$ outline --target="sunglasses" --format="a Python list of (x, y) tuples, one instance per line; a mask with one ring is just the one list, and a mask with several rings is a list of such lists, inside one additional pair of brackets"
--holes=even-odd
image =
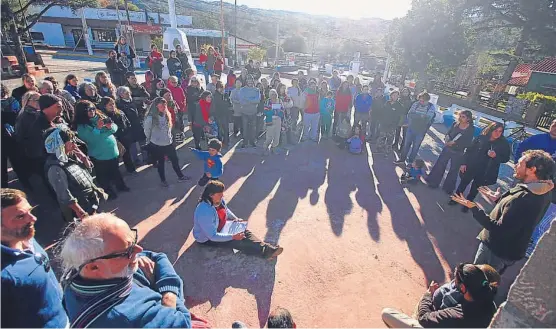
[(111, 259), (122, 258), (131, 259), (138, 241), (138, 230), (134, 228), (131, 230), (134, 236), (132, 244), (124, 251), (120, 252), (116, 252), (105, 255), (91, 259), (87, 261), (81, 265), (76, 269), (71, 270), (70, 272), (65, 274), (63, 280), (64, 282), (68, 283), (74, 280), (79, 274), (82, 269), (87, 265), (93, 262), (100, 260), (107, 260)]
[(39, 264), (27, 275), (29, 276), (34, 273), (36, 269), (37, 269), (41, 266), (43, 266), (45, 272), (49, 272), (51, 268), (51, 265), (49, 259), (46, 255), (39, 252), (35, 253), (34, 253), (33, 257), (36, 263)]
[(96, 110), (96, 108), (94, 107), (90, 107), (86, 110), (89, 112), (95, 112)]

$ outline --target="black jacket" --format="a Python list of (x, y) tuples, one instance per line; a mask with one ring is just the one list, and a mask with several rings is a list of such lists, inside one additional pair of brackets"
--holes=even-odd
[(29, 91), (24, 84), (21, 86), (16, 88), (12, 90), (12, 92), (11, 96), (15, 98), (21, 105), (22, 103), (22, 98), (25, 93)]
[(118, 141), (125, 145), (129, 145), (132, 141), (132, 135), (131, 126), (130, 122), (124, 112), (120, 110), (120, 113), (118, 114), (114, 112), (110, 113), (104, 113), (117, 125), (118, 129), (114, 135)]
[(551, 201), (551, 191), (553, 186), (552, 182), (546, 181), (526, 184), (519, 184), (502, 195), (494, 208), (489, 215), (476, 207), (472, 209), (474, 218), (485, 228), (479, 233), (479, 239), (488, 246), (493, 253), (500, 258), (507, 260), (519, 260), (524, 257), (534, 229), (545, 213)]
[[(36, 114), (27, 112), (21, 114), (18, 118), (18, 122), (16, 122), (16, 138), (24, 150), (25, 154), (28, 158), (36, 159), (38, 158), (45, 159), (47, 155), (44, 144), (44, 139), (43, 135), (45, 131), (53, 126), (51, 122), (46, 117), (42, 111), (40, 111)], [(27, 126), (27, 129), (22, 128)], [(26, 116), (22, 118), (23, 114)]]
[(118, 100), (116, 105), (118, 109), (124, 113), (126, 117), (129, 122), (129, 129), (131, 132), (131, 138), (132, 136), (131, 142), (136, 142), (143, 141), (145, 138), (144, 132), (142, 124), (143, 119), (140, 117), (138, 112), (135, 106), (134, 102), (127, 102), (122, 100)]
[(433, 306), (432, 294), (427, 292), (422, 298), (418, 306), (418, 320), (421, 326), (428, 328), (484, 328), (488, 327), (493, 316), (496, 311), (496, 305), (492, 302), (484, 303), (463, 301), (465, 302), (456, 306), (436, 311)]
[[(185, 52), (179, 53), (176, 52), (176, 56), (180, 61), (183, 72), (184, 74), (186, 69), (191, 68), (190, 66), (188, 57), (186, 53)], [(170, 67), (169, 65), (168, 63), (168, 67)]]
[(194, 106), (194, 104), (198, 103), (200, 99), (201, 94), (205, 91), (202, 87), (198, 87), (188, 86), (186, 92), (186, 101), (188, 109)]
[(127, 72), (127, 68), (125, 68), (122, 62), (116, 58), (109, 58), (105, 63), (112, 82), (115, 86), (119, 87), (120, 86), (125, 85), (125, 73)]
[(224, 95), (217, 91), (213, 94), (210, 112), (214, 117), (223, 120), (229, 119), (231, 115), (231, 104), (228, 98)]
[[(491, 185), (496, 183), (498, 177), (500, 165), (508, 161), (510, 157), (510, 147), (508, 142), (505, 137), (502, 136), (494, 141), (490, 141), (488, 136), (484, 135), (480, 135), (474, 139), (472, 144), (465, 152), (463, 162), (467, 167), (463, 177), (471, 177), (476, 180), (480, 180), (479, 186)], [(487, 154), (491, 147), (496, 153), (496, 158), (490, 158)]]
[(393, 130), (397, 127), (401, 116), (404, 115), (404, 110), (403, 105), (398, 101), (391, 103), (388, 100), (375, 110), (373, 112), (381, 127), (381, 131)]
[(177, 72), (177, 71), (182, 70), (182, 64), (179, 58), (170, 58), (168, 59), (167, 60), (167, 65), (169, 72), (170, 76), (176, 76)]
[[(471, 146), (473, 140), (474, 130), (474, 126), (471, 124), (469, 124), (468, 128), (461, 132), (461, 136), (456, 140), (454, 145), (448, 148), (452, 150), (458, 152), (464, 152), (467, 147)], [(457, 128), (459, 124), (456, 121), (450, 128), (446, 135), (452, 140), (459, 134), (458, 132), (460, 130)]]
[[(132, 102), (133, 102), (136, 109), (137, 109), (138, 113), (141, 118), (144, 117), (146, 110), (146, 105), (150, 98), (150, 94), (149, 93), (145, 88), (145, 87), (141, 85), (137, 85), (136, 87), (132, 87), (131, 85), (127, 84), (127, 86), (130, 90), (132, 98)], [(135, 98), (142, 98), (145, 100), (138, 100)]]

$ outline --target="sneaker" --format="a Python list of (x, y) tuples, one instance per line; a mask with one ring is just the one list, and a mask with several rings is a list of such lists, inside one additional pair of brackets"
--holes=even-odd
[(169, 187), (169, 185), (166, 181), (162, 181), (161, 184), (162, 187)]
[(395, 165), (400, 165), (405, 164), (405, 161), (401, 160), (398, 160), (393, 162)]
[(191, 177), (187, 176), (186, 177), (185, 175), (180, 177), (179, 176), (178, 181), (187, 181), (191, 179)]
[(277, 246), (276, 245), (276, 249), (266, 258), (269, 260), (273, 260), (271, 259), (275, 258), (280, 255), (283, 251), (283, 247)]

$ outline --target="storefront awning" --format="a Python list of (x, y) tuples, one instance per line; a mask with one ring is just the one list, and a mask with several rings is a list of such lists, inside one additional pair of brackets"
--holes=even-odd
[(157, 25), (139, 24), (132, 24), (131, 27), (132, 27), (134, 32), (137, 33), (147, 34), (162, 35), (162, 30), (163, 32), (162, 26)]

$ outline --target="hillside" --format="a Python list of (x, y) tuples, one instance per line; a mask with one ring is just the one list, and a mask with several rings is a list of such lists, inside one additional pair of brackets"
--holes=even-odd
[[(304, 40), (303, 52), (310, 52), (314, 49), (315, 53), (329, 54), (333, 57), (343, 54), (351, 56), (354, 52), (359, 51), (363, 54), (384, 55), (384, 38), (390, 26), (390, 21), (376, 18), (353, 20), (345, 18), (312, 15), (303, 13), (280, 10), (268, 10), (248, 7), (244, 5), (237, 7), (237, 32), (234, 22), (234, 5), (224, 1), (224, 15), (225, 27), (229, 32), (249, 41), (266, 46), (274, 46), (276, 39), (276, 22), (280, 23), (279, 31), (280, 41), (286, 51), (293, 51), (297, 49), (288, 49), (288, 39), (292, 38)], [(193, 28), (220, 29), (220, 1), (211, 2), (194, 0), (176, 0), (176, 12), (180, 14), (192, 16)], [(148, 2), (148, 9), (167, 12), (167, 2), (163, 0), (153, 0)], [(143, 1), (132, 1), (140, 7), (144, 7)]]

